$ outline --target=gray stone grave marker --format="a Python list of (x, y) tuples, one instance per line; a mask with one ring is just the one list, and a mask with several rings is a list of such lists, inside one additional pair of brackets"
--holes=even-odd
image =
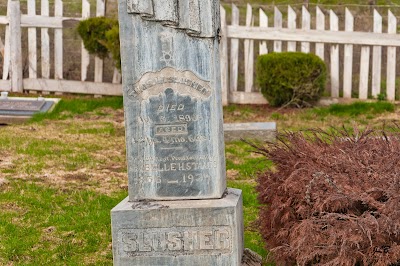
[(47, 112), (52, 109), (59, 100), (60, 99), (50, 98), (45, 99), (41, 97), (37, 98), (11, 97), (7, 97), (6, 93), (0, 97), (0, 124), (5, 124), (20, 123), (25, 121), (32, 117), (35, 113), (42, 112)]
[(219, 0), (119, 0), (119, 13), (121, 50), (129, 187), (129, 196), (112, 210), (112, 228), (114, 265), (239, 265), (243, 252), (242, 196), (240, 190), (226, 188), (226, 175), (224, 150), (219, 57)]

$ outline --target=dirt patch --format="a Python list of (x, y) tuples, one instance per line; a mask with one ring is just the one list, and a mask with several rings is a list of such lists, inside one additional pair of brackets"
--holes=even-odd
[(73, 174), (68, 174), (62, 177), (64, 179), (67, 181), (88, 181), (90, 179), (90, 175), (89, 175), (85, 173), (71, 173)]
[(228, 169), (227, 172), (227, 179), (230, 180), (236, 180), (236, 179), (239, 175), (239, 171), (237, 170), (232, 169)]
[[(0, 178), (11, 178), (28, 180), (36, 183), (43, 184), (62, 189), (90, 189), (106, 194), (121, 190), (122, 185), (127, 183), (124, 124), (124, 117), (123, 110), (116, 110), (109, 108), (104, 108), (99, 111), (86, 114), (64, 120), (46, 120), (39, 124), (27, 125), (15, 125), (7, 127), (0, 133), (0, 141), (7, 144), (7, 151), (0, 151), (0, 169), (11, 169), (13, 173), (0, 172)], [(8, 139), (13, 136), (12, 142)]]
[(240, 110), (238, 106), (232, 105), (229, 107), (225, 108), (224, 115), (224, 123), (230, 123), (237, 122), (235, 123), (244, 122), (263, 122), (272, 121), (276, 119), (271, 118), (271, 115), (278, 114), (282, 116), (287, 115), (295, 115), (303, 111), (305, 109), (293, 108), (289, 107), (285, 108), (272, 107), (267, 104), (262, 104), (258, 105), (240, 105)]

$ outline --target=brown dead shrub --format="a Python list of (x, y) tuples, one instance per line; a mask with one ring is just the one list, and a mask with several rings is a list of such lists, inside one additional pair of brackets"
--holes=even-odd
[(317, 130), (293, 133), (287, 132), (278, 136), (278, 141), (264, 147), (256, 146), (257, 152), (266, 155), (276, 166), (276, 170), (263, 173), (259, 177), (259, 183), (257, 188), (262, 206), (259, 217), (261, 233), (273, 255), (273, 260), (279, 265), (323, 265), (364, 266), (375, 265), (379, 266), (400, 265), (400, 133), (379, 132), (375, 130), (366, 130), (359, 132), (356, 128), (352, 134), (344, 130), (334, 130), (334, 133)]

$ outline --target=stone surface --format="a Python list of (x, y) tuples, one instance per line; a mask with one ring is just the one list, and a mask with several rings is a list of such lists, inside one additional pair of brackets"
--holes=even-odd
[(148, 200), (171, 200), (220, 198), (226, 189), (222, 112), (219, 64), (219, 1), (211, 0), (192, 0), (188, 1), (178, 0), (159, 1), (139, 0), (119, 0), (119, 18), (121, 45), (121, 55), (126, 132), (127, 153), (129, 184), (129, 196), (131, 201)]
[(255, 139), (264, 141), (268, 141), (272, 142), (275, 141), (276, 133), (276, 122), (261, 122), (259, 123), (238, 123), (224, 124), (224, 131), (225, 141), (235, 141), (243, 139)]
[(33, 114), (40, 112), (47, 112), (52, 109), (59, 99), (54, 98), (50, 98), (39, 100), (34, 98), (16, 97), (9, 97), (0, 99), (0, 124), (5, 124), (20, 123), (24, 122), (30, 118)]
[(6, 99), (8, 100), (0, 100), (0, 111), (27, 111), (36, 112), (40, 111), (45, 104), (45, 101), (40, 101), (34, 100), (36, 101), (18, 100), (10, 100)]
[(228, 189), (227, 193), (221, 199), (173, 201), (131, 202), (127, 198), (118, 205), (111, 211), (114, 261), (114, 265), (158, 266), (185, 266), (189, 265), (194, 266), (212, 265), (217, 266), (232, 266), (241, 264), (243, 249), (242, 195), (240, 190)]

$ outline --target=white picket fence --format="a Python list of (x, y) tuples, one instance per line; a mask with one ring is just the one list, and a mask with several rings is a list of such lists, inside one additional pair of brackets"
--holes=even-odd
[[(254, 26), (253, 8), (247, 4), (246, 21), (246, 26), (239, 26), (239, 9), (232, 3), (231, 25), (227, 24), (225, 8), (221, 8), (222, 33), (221, 44), (221, 65), (223, 93), (223, 103), (229, 103), (250, 104), (266, 102), (256, 88), (254, 84), (254, 40), (259, 41), (259, 55), (268, 53), (266, 40), (273, 41), (273, 52), (282, 52), (283, 48), (282, 42), (287, 41), (287, 51), (299, 51), (309, 53), (311, 45), (315, 45), (314, 53), (325, 61), (325, 44), (330, 44), (330, 56), (329, 60), (331, 97), (338, 98), (341, 92), (343, 98), (351, 98), (353, 90), (352, 86), (353, 80), (353, 46), (357, 45), (361, 46), (358, 99), (367, 99), (369, 94), (374, 97), (381, 93), (386, 93), (387, 100), (395, 100), (396, 62), (396, 47), (400, 47), (400, 35), (396, 35), (397, 27), (397, 19), (389, 9), (387, 33), (382, 33), (382, 16), (375, 9), (373, 13), (373, 32), (354, 32), (354, 17), (349, 9), (345, 8), (345, 31), (339, 31), (339, 20), (334, 11), (329, 10), (329, 28), (325, 24), (326, 19), (324, 12), (316, 6), (315, 23), (315, 29), (311, 29), (312, 17), (306, 7), (302, 6), (301, 11), (297, 13), (290, 5), (287, 10), (287, 27), (283, 27), (284, 18), (281, 11), (275, 6), (273, 17), (273, 26), (268, 25), (269, 18), (263, 10), (259, 8), (259, 26)], [(244, 90), (239, 90), (238, 84), (239, 74), (239, 40), (243, 40), (244, 46)], [(386, 90), (381, 91), (382, 69), (382, 49), (387, 49), (387, 57)], [(343, 65), (343, 83), (339, 84), (339, 69)], [(344, 46), (343, 62), (340, 61), (339, 52), (340, 45)], [(372, 46), (372, 63), (369, 59)], [(301, 25), (297, 26), (296, 21), (301, 21)], [(297, 18), (298, 13), (301, 13), (301, 19)], [(370, 62), (372, 70), (370, 74)], [(230, 51), (227, 50), (230, 44)]]
[[(259, 8), (259, 26), (254, 25), (255, 17), (251, 6), (247, 4), (246, 25), (240, 26), (239, 9), (233, 4), (229, 26), (227, 22), (227, 12), (221, 6), (221, 65), (222, 97), (224, 104), (231, 103), (249, 104), (266, 102), (254, 84), (254, 71), (255, 49), (260, 54), (268, 53), (268, 44), (273, 43), (273, 52), (281, 52), (285, 46), (290, 51), (314, 52), (329, 63), (331, 96), (350, 98), (356, 89), (360, 99), (365, 99), (370, 95), (375, 96), (385, 91), (388, 100), (395, 100), (396, 60), (396, 48), (400, 46), (400, 36), (396, 34), (397, 26), (396, 17), (388, 9), (388, 18), (387, 33), (382, 33), (382, 17), (375, 9), (373, 16), (373, 32), (354, 32), (354, 17), (346, 7), (345, 14), (345, 31), (339, 31), (339, 17), (331, 10), (327, 12), (317, 7), (314, 17), (304, 6), (296, 11), (288, 5), (286, 24), (283, 15), (277, 7), (274, 8), (273, 25), (269, 26), (269, 18), (263, 10)], [(0, 47), (3, 55), (3, 70), (0, 90), (21, 92), (28, 91), (79, 93), (101, 95), (121, 95), (122, 91), (120, 83), (121, 77), (115, 69), (112, 83), (103, 82), (103, 60), (96, 58), (94, 64), (94, 82), (87, 81), (90, 58), (82, 44), (81, 51), (81, 81), (63, 79), (63, 21), (70, 20), (78, 21), (89, 17), (90, 7), (88, 0), (82, 0), (82, 17), (63, 17), (63, 0), (54, 0), (54, 16), (49, 16), (49, 0), (41, 0), (40, 14), (36, 14), (36, 0), (27, 0), (27, 14), (21, 14), (20, 2), (16, 0), (8, 0), (7, 16), (0, 16), (0, 25), (6, 25), (4, 40), (4, 47)], [(21, 29), (24, 27), (28, 28), (28, 61), (29, 73), (23, 78), (23, 69), (21, 45)], [(359, 88), (352, 88), (354, 62), (353, 49), (359, 46), (361, 50), (359, 78)], [(96, 0), (96, 16), (103, 16), (105, 12), (105, 0)], [(387, 49), (386, 76), (382, 76), (382, 49)], [(37, 54), (37, 46), (36, 31), (40, 30), (40, 59)], [(239, 51), (243, 51), (244, 57), (244, 68), (239, 68), (240, 60)], [(55, 46), (50, 46), (49, 28), (54, 30), (53, 42)], [(381, 92), (381, 80), (386, 77), (386, 88)], [(344, 55), (341, 62), (339, 52), (340, 46), (344, 47)], [(330, 58), (325, 58), (325, 48), (330, 48)], [(325, 25), (326, 20), (325, 16), (329, 16), (329, 25)], [(50, 53), (54, 55), (54, 61), (50, 62)], [(372, 62), (369, 61), (372, 47)], [(41, 70), (39, 76), (38, 69), (38, 62)], [(315, 25), (315, 29), (311, 29), (311, 25)], [(342, 65), (344, 70), (338, 71)], [(54, 74), (50, 77), (51, 69)], [(342, 71), (343, 77), (338, 76)], [(301, 25), (296, 25), (299, 20)], [(239, 49), (242, 42), (243, 48)]]
[[(81, 81), (63, 79), (63, 63), (64, 59), (63, 52), (63, 21), (78, 21), (89, 17), (90, 13), (90, 3), (86, 0), (82, 0), (82, 17), (63, 17), (63, 4), (62, 0), (55, 0), (54, 5), (54, 16), (49, 16), (49, 0), (41, 0), (40, 15), (36, 13), (36, 0), (27, 0), (27, 14), (21, 14), (20, 1), (16, 0), (8, 0), (7, 11), (7, 16), (0, 16), (0, 24), (6, 25), (4, 44), (2, 48), (3, 62), (3, 68), (2, 79), (0, 82), (0, 90), (17, 92), (30, 91), (36, 91), (62, 93), (77, 93), (101, 95), (122, 95), (122, 92), (120, 83), (121, 77), (117, 69), (114, 70), (113, 83), (107, 83), (103, 82), (103, 60), (99, 58), (95, 58), (94, 74), (94, 82), (87, 81), (88, 71), (90, 57), (82, 43), (81, 52)], [(23, 69), (21, 45), (21, 28), (28, 27), (28, 63), (29, 73), (27, 78), (23, 78)], [(105, 16), (105, 4), (104, 0), (97, 0), (96, 7), (96, 16)], [(40, 58), (38, 58), (37, 51), (37, 30), (40, 30)], [(49, 29), (54, 29), (54, 46), (50, 47), (50, 42)], [(54, 62), (50, 62), (50, 52), (54, 53)], [(38, 60), (41, 65), (41, 74), (38, 73)], [(54, 76), (50, 77), (52, 67), (53, 67)]]

